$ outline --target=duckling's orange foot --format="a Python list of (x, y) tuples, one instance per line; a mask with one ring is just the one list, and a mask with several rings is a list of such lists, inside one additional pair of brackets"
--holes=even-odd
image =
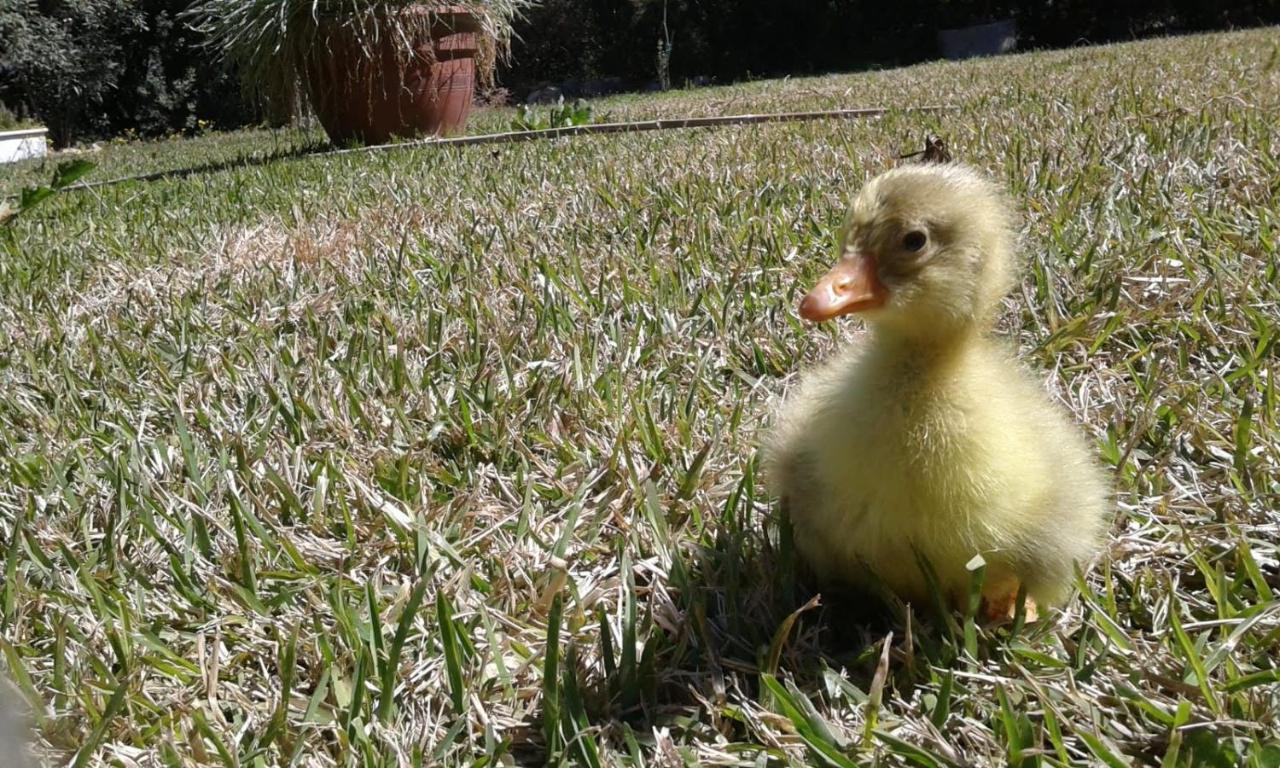
[[(1018, 591), (1015, 587), (1012, 591), (1004, 591), (994, 594), (984, 594), (982, 599), (981, 616), (987, 622), (999, 622), (1015, 618), (1017, 610), (1017, 601)], [(1036, 604), (1032, 598), (1028, 597), (1025, 600), (1025, 622), (1034, 622), (1038, 620), (1038, 612)]]

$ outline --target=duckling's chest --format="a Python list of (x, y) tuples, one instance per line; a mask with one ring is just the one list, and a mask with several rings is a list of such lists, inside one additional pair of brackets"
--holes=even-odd
[(899, 525), (913, 519), (924, 519), (934, 523), (979, 504), (986, 491), (983, 481), (987, 459), (980, 436), (984, 411), (958, 377), (920, 377), (896, 370), (880, 376), (869, 375), (856, 385), (865, 396), (830, 410), (821, 428), (827, 433), (826, 443), (833, 448), (818, 458), (835, 502), (846, 512), (864, 512), (868, 517), (892, 520)]
[(798, 472), (791, 513), (798, 550), (821, 572), (845, 574), (856, 561), (870, 566), (900, 592), (920, 587), (916, 555), (922, 553), (953, 586), (966, 584), (965, 564), (976, 552), (997, 552), (1019, 545), (1019, 517), (1038, 503), (1040, 479), (1051, 470), (1035, 452), (1036, 439), (1027, 423), (1019, 424), (1011, 372), (978, 354), (945, 369), (914, 370), (908, 366), (888, 366), (868, 355), (824, 378), (806, 395), (813, 406), (804, 421), (803, 471)]

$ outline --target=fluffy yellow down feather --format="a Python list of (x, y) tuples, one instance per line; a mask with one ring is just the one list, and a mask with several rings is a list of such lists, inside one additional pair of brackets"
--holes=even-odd
[(1109, 483), (1081, 432), (990, 333), (1001, 300), (1015, 280), (1011, 207), (1001, 189), (975, 171), (957, 164), (902, 166), (870, 180), (856, 197), (839, 236), (837, 264), (805, 298), (800, 314), (815, 322), (859, 312), (870, 330), (865, 338), (807, 375), (783, 407), (765, 448), (765, 478), (789, 514), (797, 550), (824, 585), (865, 583), (868, 571), (907, 602), (932, 601), (917, 553), (929, 561), (947, 600), (962, 606), (971, 580), (965, 565), (978, 553), (987, 561), (983, 609), (990, 619), (1009, 614), (1020, 584), (1040, 607), (1059, 604), (1069, 593), (1075, 561), (1085, 568), (1100, 546), (1109, 508)]

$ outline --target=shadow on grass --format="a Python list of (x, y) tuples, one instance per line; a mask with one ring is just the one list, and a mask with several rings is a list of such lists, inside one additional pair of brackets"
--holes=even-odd
[(834, 668), (846, 667), (856, 676), (864, 660), (889, 631), (902, 631), (889, 606), (872, 594), (858, 591), (822, 589), (798, 560), (776, 517), (766, 521), (766, 530), (728, 532), (697, 551), (689, 582), (696, 596), (695, 609), (705, 613), (705, 627), (699, 633), (705, 649), (685, 657), (699, 665), (716, 662), (741, 674), (745, 694), (756, 695), (760, 673), (789, 675), (803, 688), (821, 681), (823, 666)]
[(244, 156), (192, 166), (80, 183), (67, 187), (64, 191), (86, 190), (116, 185), (129, 182), (150, 182), (162, 180), (182, 179), (198, 175), (265, 166), (279, 162), (332, 153), (336, 148), (325, 142), (315, 142), (288, 149), (275, 151), (259, 155)]
[(519, 765), (546, 765), (545, 717), (554, 716), (561, 721), (558, 753), (588, 763), (593, 761), (575, 753), (575, 740), (588, 736), (574, 721), (597, 728), (589, 736), (619, 753), (640, 742), (646, 751), (663, 752), (663, 745), (655, 742), (654, 729), (670, 728), (674, 747), (694, 730), (712, 729), (731, 741), (753, 741), (753, 715), (741, 711), (761, 698), (764, 673), (787, 679), (808, 696), (821, 696), (826, 670), (844, 670), (853, 686), (868, 690), (886, 633), (903, 636), (892, 612), (872, 596), (849, 594), (818, 597), (813, 584), (797, 567), (786, 537), (779, 536), (775, 519), (760, 526), (721, 525), (696, 546), (672, 551), (672, 566), (664, 578), (645, 567), (630, 567), (620, 629), (604, 630), (610, 638), (593, 665), (577, 655), (558, 659), (562, 675), (560, 698), (553, 713), (544, 703), (538, 718), (513, 746), (512, 755)]
[[(870, 691), (885, 638), (892, 632), (894, 651), (904, 643), (905, 609), (873, 593), (848, 590), (818, 591), (816, 583), (799, 564), (775, 513), (759, 527), (723, 527), (695, 549), (687, 550), (681, 566), (674, 567), (666, 585), (636, 585), (640, 594), (650, 593), (648, 610), (668, 620), (650, 623), (646, 645), (656, 644), (651, 669), (641, 669), (641, 697), (628, 703), (612, 697), (612, 714), (638, 730), (668, 727), (674, 732), (684, 723), (711, 724), (724, 739), (752, 741), (754, 715), (743, 715), (743, 706), (769, 699), (762, 689), (765, 674), (787, 681), (812, 700), (828, 696), (830, 672), (842, 673), (847, 682), (863, 692)], [(894, 663), (891, 686), (916, 685), (916, 675), (899, 663)], [(657, 592), (663, 586), (670, 592), (670, 600), (664, 607)], [(916, 623), (915, 632), (930, 631)]]
[(553, 713), (544, 707), (512, 754), (520, 765), (546, 763), (545, 718), (552, 713), (561, 723), (557, 753), (590, 763), (586, 755), (574, 757), (574, 744), (590, 738), (622, 754), (642, 743), (644, 751), (664, 751), (654, 730), (670, 729), (670, 750), (694, 737), (727, 739), (732, 742), (760, 742), (761, 711), (773, 697), (763, 688), (769, 674), (811, 701), (830, 700), (835, 685), (838, 696), (864, 702), (874, 683), (886, 638), (893, 633), (885, 691), (910, 689), (928, 679), (930, 666), (952, 664), (959, 649), (956, 636), (939, 622), (913, 614), (897, 600), (877, 592), (834, 591), (819, 593), (813, 580), (802, 570), (776, 513), (762, 521), (754, 515), (739, 520), (727, 514), (707, 529), (698, 545), (670, 548), (671, 566), (666, 574), (622, 559), (626, 584), (619, 628), (616, 614), (595, 617), (602, 627), (600, 649), (574, 648), (571, 657), (560, 656), (560, 698)]

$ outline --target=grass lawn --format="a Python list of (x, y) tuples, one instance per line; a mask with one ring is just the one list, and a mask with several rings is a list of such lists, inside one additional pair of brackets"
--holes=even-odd
[[(1271, 29), (608, 100), (599, 107), (619, 118), (950, 102), (957, 112), (859, 121), (752, 126), (295, 160), (60, 195), (0, 234), (0, 666), (38, 708), (40, 749), (51, 765), (377, 766), (563, 762), (635, 765), (1276, 765), (1280, 760), (1280, 440), (1276, 379), (1280, 371), (1280, 34)], [(808, 606), (757, 471), (761, 430), (799, 372), (860, 332), (856, 320), (815, 328), (796, 317), (798, 297), (829, 264), (835, 227), (853, 190), (935, 130), (956, 155), (1006, 181), (1023, 209), (1027, 271), (1000, 324), (1092, 436), (1117, 482), (1116, 514), (1107, 551), (1063, 612), (1016, 632), (917, 607), (877, 615), (836, 594)], [(248, 135), (108, 147), (96, 177), (271, 151), (278, 137)]]

